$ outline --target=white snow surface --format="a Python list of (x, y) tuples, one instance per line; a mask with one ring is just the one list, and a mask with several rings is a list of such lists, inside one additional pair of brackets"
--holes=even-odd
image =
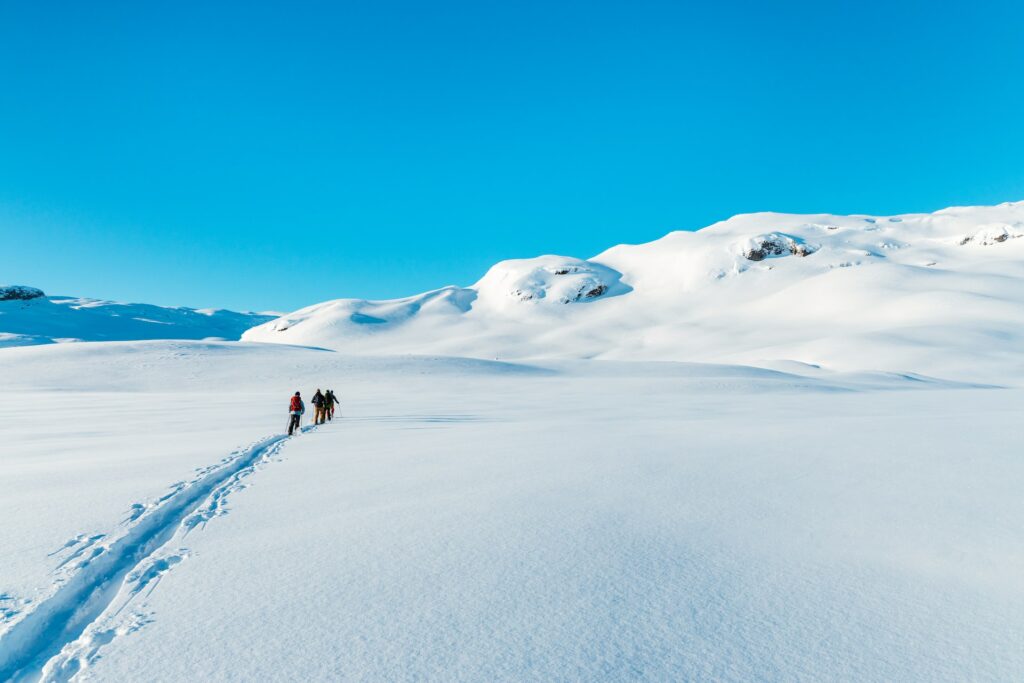
[[(0, 423), (0, 681), (995, 681), (1024, 681), (1024, 467), (1017, 426), (1024, 407), (1024, 202), (891, 217), (751, 214), (640, 245), (619, 245), (591, 259), (549, 256), (498, 263), (471, 287), (449, 287), (390, 302), (338, 299), (278, 317), (45, 296), (0, 302)], [(335, 421), (286, 437), (287, 400), (296, 389), (309, 400), (315, 388), (336, 390), (342, 401)]]
[(648, 244), (616, 246), (588, 260), (556, 256), (501, 262), (471, 287), (448, 287), (403, 299), (384, 301), (341, 299), (305, 308), (246, 331), (245, 340), (314, 346), (352, 353), (419, 353), (507, 359), (556, 358), (573, 359), (672, 360), (765, 365), (793, 361), (844, 371), (886, 370), (969, 379), (1021, 376), (1024, 364), (1024, 239), (1024, 201), (987, 207), (955, 207), (931, 213), (894, 216), (759, 213), (740, 215), (695, 232), (678, 231)]
[[(547, 360), (520, 364), (448, 357), (354, 355), (274, 344), (180, 341), (143, 341), (46, 345), (0, 350), (0, 482), (0, 680), (45, 681), (427, 680), (1004, 681), (1024, 679), (1024, 498), (1019, 494), (1024, 471), (1015, 425), (1024, 405), (1024, 392), (889, 373), (838, 373), (793, 362), (780, 369), (691, 363)], [(288, 395), (300, 388), (307, 400), (315, 388), (335, 388), (342, 401), (336, 421), (283, 438)], [(457, 292), (420, 302), (459, 310)]]
[(41, 290), (25, 287), (8, 287), (0, 289), (28, 290), (39, 295), (29, 299), (0, 299), (0, 348), (77, 341), (114, 341), (160, 339), (220, 339), (237, 340), (246, 329), (272, 319), (273, 315), (237, 312), (220, 309), (197, 309), (116, 302), (86, 298), (61, 296), (42, 296)]

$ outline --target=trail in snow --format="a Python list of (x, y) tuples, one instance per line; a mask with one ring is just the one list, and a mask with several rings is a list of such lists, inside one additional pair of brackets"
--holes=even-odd
[[(184, 535), (222, 512), (226, 496), (241, 487), (240, 481), (278, 451), (288, 435), (266, 437), (247, 448), (235, 452), (221, 463), (203, 470), (194, 482), (176, 484), (147, 511), (139, 504), (133, 505), (127, 522), (135, 522), (127, 533), (106, 547), (99, 546), (105, 535), (82, 535), (66, 543), (53, 554), (68, 550), (74, 550), (57, 568), (77, 560), (80, 568), (50, 596), (14, 625), (0, 639), (0, 681), (68, 680), (94, 657), (98, 649), (120, 635), (136, 630), (149, 621), (146, 615), (134, 613), (126, 626), (103, 629), (94, 626), (107, 613), (118, 614), (139, 594), (152, 591), (165, 573), (188, 556), (186, 549), (165, 550), (180, 530)], [(308, 425), (303, 432), (315, 429)]]

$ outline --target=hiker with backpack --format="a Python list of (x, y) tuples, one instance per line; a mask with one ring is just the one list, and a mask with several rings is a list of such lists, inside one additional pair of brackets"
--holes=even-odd
[(332, 389), (328, 389), (325, 395), (326, 416), (328, 421), (332, 420), (335, 410), (335, 406), (338, 400)]
[(302, 414), (304, 414), (305, 407), (299, 391), (296, 391), (290, 400), (289, 411), (290, 417), (288, 427), (288, 435), (291, 436), (295, 431), (299, 429)]
[(326, 410), (326, 400), (319, 387), (311, 400), (311, 402), (314, 407), (314, 419), (313, 421), (315, 425), (323, 424), (325, 420)]

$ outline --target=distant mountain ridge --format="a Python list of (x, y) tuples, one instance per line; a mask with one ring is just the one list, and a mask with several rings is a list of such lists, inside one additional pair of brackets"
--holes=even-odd
[(58, 296), (47, 297), (41, 290), (21, 285), (0, 286), (0, 347), (29, 345), (76, 341), (118, 341), (160, 339), (218, 339), (237, 340), (246, 329), (272, 319), (273, 315), (235, 312), (225, 310), (170, 307), (131, 303), (120, 303), (95, 299)]
[(539, 357), (706, 361), (761, 364), (795, 362), (844, 370), (883, 369), (968, 377), (1024, 370), (1024, 201), (987, 207), (954, 207), (932, 213), (891, 216), (759, 213), (739, 215), (694, 232), (677, 231), (647, 244), (615, 246), (590, 259), (551, 255), (498, 263), (471, 287), (451, 286), (401, 299), (382, 301), (339, 299), (310, 306), (247, 330), (242, 340), (318, 346), (354, 353), (421, 353), (509, 359)]

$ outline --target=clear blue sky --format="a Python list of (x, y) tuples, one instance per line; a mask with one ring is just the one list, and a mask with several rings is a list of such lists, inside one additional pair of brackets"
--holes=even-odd
[(395, 297), (449, 284), (471, 284), (496, 260), (550, 253), (588, 257), (615, 243), (648, 241), (674, 229), (695, 229), (735, 213), (760, 210), (883, 214), (1024, 199), (1024, 10), (1020, 2), (557, 2), (236, 2), (9, 2), (0, 2), (0, 281), (37, 285), (51, 292), (177, 305), (289, 310), (333, 297)]

